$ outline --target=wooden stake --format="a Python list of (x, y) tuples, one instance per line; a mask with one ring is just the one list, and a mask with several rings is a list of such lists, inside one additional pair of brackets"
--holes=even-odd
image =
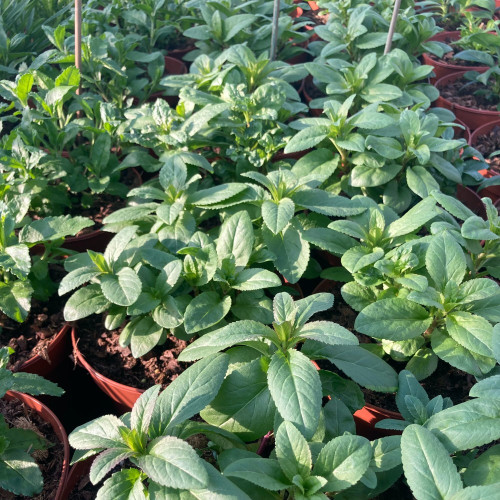
[(270, 56), (271, 61), (274, 61), (276, 59), (277, 49), (277, 45), (279, 25), (280, 5), (280, 0), (274, 0), (273, 10), (272, 31), (271, 41)]
[(396, 0), (394, 6), (393, 14), (390, 25), (387, 39), (384, 51), (384, 55), (390, 52), (396, 24), (401, 4), (401, 0)]
[[(81, 50), (82, 36), (81, 32), (82, 22), (81, 15), (82, 17), (82, 0), (75, 0), (75, 65), (77, 69), (81, 72)], [(81, 92), (81, 84), (77, 91), (78, 96)]]

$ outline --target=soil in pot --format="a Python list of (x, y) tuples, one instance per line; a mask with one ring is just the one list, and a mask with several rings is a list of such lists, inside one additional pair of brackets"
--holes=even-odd
[(477, 95), (476, 92), (480, 92), (487, 89), (487, 87), (479, 83), (472, 83), (464, 78), (462, 77), (447, 83), (441, 86), (440, 91), (441, 97), (446, 99), (455, 104), (470, 108), (487, 111), (498, 111), (498, 102), (493, 103), (481, 95)]
[(178, 354), (189, 344), (170, 335), (162, 346), (156, 346), (151, 352), (140, 358), (134, 358), (129, 348), (124, 348), (119, 345), (119, 338), (122, 328), (110, 331), (105, 328), (102, 322), (93, 318), (87, 318), (78, 322), (77, 332), (79, 338), (78, 347), (89, 364), (100, 373), (112, 380), (139, 389), (146, 389), (155, 384), (160, 384), (165, 387), (186, 369), (190, 364), (177, 361)]
[[(46, 439), (50, 444), (47, 450), (38, 450), (32, 454), (43, 475), (44, 481), (44, 486), (42, 492), (38, 495), (29, 498), (32, 500), (54, 500), (61, 479), (64, 457), (64, 446), (59, 440), (53, 429), (51, 424), (42, 418), (33, 410), (17, 399), (10, 400), (0, 399), (0, 412), (4, 417), (9, 426), (19, 428), (32, 430)], [(7, 491), (0, 489), (0, 498), (3, 500), (19, 500), (27, 497), (15, 495)]]
[(10, 359), (9, 368), (14, 371), (19, 371), (24, 363), (35, 356), (38, 355), (49, 362), (51, 362), (48, 350), (49, 346), (64, 325), (64, 320), (62, 310), (65, 300), (55, 296), (48, 302), (40, 302), (33, 299), (31, 310), (25, 322), (19, 323), (0, 313), (0, 347), (9, 346), (13, 348), (15, 352)]
[[(470, 389), (475, 383), (474, 377), (440, 361), (435, 372), (421, 383), (431, 399), (439, 394), (445, 397), (450, 397), (455, 405), (467, 400)], [(355, 331), (354, 324), (357, 314), (343, 299), (340, 290), (343, 283), (328, 281), (329, 287), (323, 287), (321, 291), (334, 294), (335, 298), (333, 307), (329, 310), (317, 314), (311, 320), (323, 320), (332, 321), (339, 324), (356, 335), (360, 343), (375, 343), (373, 339)], [(399, 412), (395, 403), (395, 395), (391, 393), (374, 392), (362, 387), (366, 403), (392, 411)], [(406, 363), (394, 361), (387, 356), (386, 360), (398, 373), (405, 368)], [(337, 372), (339, 371), (329, 361), (321, 360), (317, 364), (322, 368)]]

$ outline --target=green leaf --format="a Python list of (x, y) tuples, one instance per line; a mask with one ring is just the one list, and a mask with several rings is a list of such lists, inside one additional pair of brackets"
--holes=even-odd
[(289, 480), (293, 481), (294, 476), (298, 475), (304, 478), (309, 477), (312, 464), (312, 456), (307, 441), (292, 423), (284, 421), (279, 427), (275, 437), (276, 449), (276, 455), (281, 468)]
[(28, 98), (34, 83), (34, 79), (33, 74), (29, 73), (25, 73), (19, 77), (16, 87), (15, 91), (18, 98), (23, 106), (24, 107), (28, 107)]
[(407, 427), (403, 432), (401, 440), (402, 460), (406, 478), (411, 489), (417, 500), (440, 500), (450, 497), (463, 488), (460, 476), (447, 451), (433, 434), (423, 427), (414, 424)]
[(125, 338), (130, 338), (130, 346), (132, 354), (135, 358), (138, 358), (145, 355), (150, 351), (159, 343), (163, 333), (163, 328), (156, 323), (151, 316), (141, 316), (134, 318), (127, 324), (120, 337), (120, 344), (128, 345), (128, 343), (122, 342), (122, 336)]
[(480, 217), (476, 216), (471, 216), (464, 222), (461, 229), (461, 233), (463, 237), (468, 239), (487, 240), (494, 240), (499, 239), (499, 236), (490, 230), (490, 223), (486, 221)]
[(495, 365), (495, 359), (483, 356), (468, 350), (446, 334), (436, 329), (431, 336), (431, 345), (434, 352), (437, 356), (454, 367), (471, 374), (477, 377), (481, 377), (492, 369)]
[(131, 428), (138, 431), (147, 432), (152, 415), (161, 387), (160, 385), (154, 385), (144, 392), (137, 400), (132, 408), (131, 417)]
[(98, 270), (92, 269), (85, 267), (76, 269), (65, 276), (63, 278), (60, 283), (58, 291), (59, 295), (63, 295), (85, 283), (91, 280), (102, 273)]
[(224, 475), (231, 477), (238, 477), (269, 490), (274, 491), (285, 489), (290, 486), (290, 483), (284, 474), (277, 460), (261, 458), (244, 458), (233, 463), (224, 469)]
[(313, 474), (325, 477), (328, 481), (324, 488), (328, 491), (340, 491), (358, 482), (368, 468), (372, 457), (372, 452), (369, 441), (365, 438), (358, 436), (345, 435), (337, 437), (325, 445), (321, 451), (317, 459), (313, 470)]
[(224, 318), (230, 310), (232, 301), (229, 295), (221, 298), (217, 292), (203, 292), (194, 298), (189, 304), (186, 309), (184, 319), (184, 326), (187, 333), (194, 333), (207, 328), (216, 324)]
[(92, 285), (88, 285), (76, 291), (68, 300), (64, 308), (64, 319), (67, 321), (75, 321), (103, 311), (110, 305), (108, 301), (101, 291), (101, 287), (96, 284)]
[(203, 465), (203, 462), (194, 449), (185, 442), (173, 436), (163, 436), (152, 441), (148, 447), (146, 455), (135, 457), (133, 461), (148, 475), (150, 479), (159, 484), (164, 486), (182, 489), (195, 489), (205, 487), (208, 482), (208, 475)]
[(254, 236), (251, 219), (246, 211), (241, 211), (233, 215), (224, 221), (221, 227), (220, 234), (217, 243), (217, 253), (220, 260), (226, 257), (234, 256), (236, 266), (246, 266), (253, 250)]
[(13, 380), (10, 389), (20, 392), (36, 396), (37, 395), (43, 394), (55, 396), (61, 396), (65, 391), (54, 383), (35, 374), (22, 372), (17, 372), (12, 375)]
[(370, 135), (366, 136), (365, 145), (367, 149), (373, 149), (380, 155), (384, 158), (391, 159), (396, 159), (401, 157), (404, 153), (402, 147), (400, 143), (397, 139), (389, 137), (379, 137)]
[(361, 246), (356, 246), (346, 251), (342, 257), (341, 262), (343, 267), (344, 267), (351, 273), (355, 273), (383, 258), (385, 254), (383, 249), (378, 247), (372, 248)]
[(19, 241), (23, 243), (35, 243), (43, 241), (51, 241), (71, 235), (75, 235), (84, 228), (92, 226), (94, 223), (90, 220), (84, 217), (72, 217), (68, 215), (56, 217), (46, 217), (42, 219), (35, 220), (29, 224), (23, 227), (19, 235)]
[(290, 350), (285, 354), (278, 351), (272, 356), (268, 371), (268, 381), (270, 391), (277, 408), (283, 419), (292, 422), (306, 438), (310, 438), (315, 433), (319, 420), (322, 393), (320, 380), (317, 371), (308, 358), (298, 351)]
[(478, 354), (489, 357), (493, 357), (492, 348), (492, 341), (493, 329), (490, 323), (481, 317), (467, 312), (457, 311), (448, 315), (446, 319), (446, 327), (449, 334), (454, 340), (467, 349)]
[(133, 455), (133, 451), (124, 444), (122, 448), (116, 448), (108, 449), (100, 453), (93, 461), (90, 470), (89, 478), (92, 484), (97, 484), (113, 469), (120, 463)]
[(111, 240), (107, 246), (104, 255), (106, 262), (110, 264), (116, 262), (124, 250), (134, 237), (137, 234), (138, 226), (128, 226), (118, 232)]
[(311, 126), (300, 131), (292, 137), (285, 147), (284, 152), (286, 154), (305, 150), (314, 147), (327, 137), (329, 133), (329, 127), (325, 125), (319, 125), (317, 126)]
[(220, 389), (228, 368), (228, 356), (224, 354), (216, 354), (198, 362), (188, 368), (167, 387), (159, 396), (151, 418), (150, 431), (150, 436), (161, 436), (169, 429), (198, 413), (214, 399)]
[(359, 332), (377, 338), (382, 338), (392, 340), (407, 340), (418, 336), (424, 333), (427, 328), (431, 325), (432, 319), (427, 311), (421, 306), (401, 298), (393, 298), (391, 299), (383, 299), (367, 306), (360, 312), (355, 321), (355, 329)]
[(473, 386), (470, 391), (469, 394), (470, 397), (496, 398), (500, 399), (500, 375), (494, 375), (480, 381)]
[(358, 345), (359, 342), (355, 335), (345, 328), (335, 323), (328, 321), (314, 321), (306, 324), (294, 332), (294, 337), (304, 339), (312, 339), (330, 345)]
[(373, 456), (370, 465), (377, 473), (379, 472), (388, 471), (398, 466), (402, 463), (401, 450), (401, 437), (396, 435), (394, 436), (389, 436), (373, 440), (370, 442), (373, 452)]
[(295, 205), (291, 199), (287, 198), (283, 198), (277, 202), (270, 200), (264, 201), (262, 205), (262, 214), (263, 220), (266, 225), (275, 235), (279, 233), (287, 226), (294, 214), (295, 210)]
[(429, 196), (432, 191), (439, 190), (439, 185), (428, 169), (420, 166), (416, 166), (414, 167), (408, 167), (406, 171), (406, 178), (408, 186), (413, 192), (423, 199)]
[(0, 471), (1, 483), (2, 488), (17, 495), (23, 495), (31, 497), (41, 492), (43, 488), (43, 476), (34, 458), (29, 455), (23, 450), (8, 450), (1, 453), (0, 466)]
[(500, 399), (485, 399), (481, 398), (468, 401), (446, 409), (431, 416), (424, 426), (436, 435), (450, 453), (463, 450), (468, 450), (500, 439)]
[(306, 341), (301, 351), (313, 359), (327, 359), (345, 373), (350, 378), (362, 386), (372, 390), (386, 392), (396, 392), (398, 385), (398, 381), (397, 374), (393, 368), (376, 355), (361, 347), (357, 346), (329, 346), (311, 341)]
[(142, 289), (142, 282), (134, 270), (128, 267), (124, 267), (115, 274), (102, 274), (100, 278), (101, 284), (101, 289), (106, 299), (115, 304), (122, 306), (131, 306), (138, 298)]
[(470, 463), (463, 475), (463, 481), (466, 486), (480, 486), (498, 483), (498, 473), (500, 470), (500, 446), (498, 444), (488, 449), (477, 458)]
[(399, 410), (404, 419), (410, 422), (414, 422), (414, 417), (408, 408), (406, 397), (411, 396), (417, 399), (425, 406), (429, 403), (429, 398), (426, 392), (412, 373), (406, 370), (402, 370), (398, 375), (399, 383), (398, 391), (396, 395), (396, 403)]
[(261, 437), (272, 429), (276, 409), (268, 388), (267, 375), (262, 369), (260, 358), (237, 367), (226, 377), (215, 399), (200, 414), (204, 420), (213, 425), (236, 434), (246, 441), (250, 441)]
[(364, 212), (367, 208), (346, 197), (335, 195), (327, 191), (319, 189), (304, 188), (296, 192), (292, 195), (292, 199), (296, 204), (312, 211), (320, 214), (339, 217), (342, 216), (356, 215)]
[(276, 295), (273, 301), (273, 310), (274, 318), (276, 323), (281, 324), (285, 322), (294, 322), (297, 311), (297, 307), (291, 295), (285, 292), (281, 292)]
[(443, 233), (433, 237), (426, 253), (426, 267), (438, 290), (442, 292), (449, 281), (453, 281), (458, 284), (462, 283), (466, 270), (466, 263), (464, 253), (460, 246), (452, 236), (448, 233)]
[(145, 489), (141, 480), (142, 476), (140, 471), (136, 469), (123, 469), (115, 473), (108, 479), (104, 483), (97, 493), (96, 500), (107, 500), (111, 499), (116, 500), (146, 500)]
[(274, 273), (265, 269), (255, 268), (250, 269), (245, 269), (236, 274), (235, 278), (230, 283), (232, 288), (242, 291), (248, 291), (274, 287), (281, 285), (281, 279)]
[(0, 310), (11, 318), (20, 323), (25, 321), (31, 308), (31, 297), (34, 291), (29, 281), (14, 281), (16, 282), (6, 284), (0, 281)]
[(325, 438), (329, 440), (336, 437), (341, 436), (346, 432), (352, 434), (356, 433), (355, 423), (352, 415), (349, 409), (341, 400), (335, 397), (324, 406), (323, 411), (324, 411), (326, 432)]
[(444, 209), (454, 216), (463, 221), (471, 217), (475, 216), (474, 212), (473, 212), (461, 202), (455, 198), (444, 194), (439, 191), (434, 191), (432, 195)]
[(473, 486), (467, 487), (453, 495), (449, 500), (495, 500), (498, 496), (498, 483), (484, 486)]
[(308, 296), (295, 302), (296, 313), (295, 322), (295, 327), (302, 327), (312, 316), (318, 312), (329, 310), (333, 305), (334, 299), (334, 295), (330, 293), (316, 293)]
[(262, 324), (251, 320), (242, 320), (230, 324), (220, 329), (208, 333), (204, 335), (191, 344), (181, 352), (178, 358), (181, 361), (193, 361), (207, 356), (220, 351), (226, 348), (246, 341), (257, 340), (261, 337), (273, 336), (274, 331)]
[(388, 236), (392, 237), (396, 237), (408, 234), (418, 229), (436, 216), (438, 212), (435, 208), (436, 203), (433, 198), (429, 197), (419, 202), (399, 219), (393, 222), (388, 226), (387, 231)]
[(242, 183), (231, 183), (227, 184), (222, 184), (206, 189), (200, 190), (190, 195), (189, 194), (188, 202), (193, 205), (198, 206), (208, 206), (225, 201), (246, 190), (247, 186)]
[(117, 417), (113, 415), (105, 415), (87, 423), (77, 427), (68, 437), (70, 443), (73, 448), (78, 449), (88, 450), (96, 448), (122, 448), (125, 444), (119, 430), (120, 427), (123, 427), (123, 422)]
[(487, 278), (477, 278), (466, 281), (459, 286), (459, 293), (458, 300), (462, 303), (468, 303), (492, 297), (500, 292), (497, 282)]
[(263, 239), (268, 248), (275, 256), (274, 264), (278, 271), (292, 284), (297, 282), (306, 270), (310, 254), (308, 242), (304, 240), (300, 232), (290, 224), (282, 233), (275, 235), (265, 227), (263, 227)]

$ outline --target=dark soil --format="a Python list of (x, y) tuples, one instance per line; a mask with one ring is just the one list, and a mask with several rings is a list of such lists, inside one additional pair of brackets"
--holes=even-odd
[[(28, 497), (33, 500), (53, 500), (59, 484), (61, 476), (64, 456), (64, 446), (58, 439), (51, 425), (40, 417), (37, 413), (20, 402), (16, 400), (8, 401), (0, 399), (0, 412), (4, 417), (9, 426), (19, 428), (32, 430), (47, 440), (49, 444), (47, 450), (37, 450), (32, 454), (41, 470), (44, 480), (44, 487), (42, 491), (39, 495), (32, 497)], [(28, 498), (24, 496), (18, 496), (4, 490), (0, 489), (0, 498), (3, 500), (18, 500)]]
[(129, 348), (124, 348), (119, 345), (119, 336), (123, 328), (111, 331), (106, 330), (101, 321), (91, 318), (87, 318), (78, 322), (77, 331), (79, 338), (78, 347), (89, 364), (100, 373), (113, 380), (126, 385), (145, 390), (155, 384), (160, 384), (165, 387), (186, 369), (191, 364), (176, 361), (178, 356), (188, 343), (170, 335), (162, 346), (157, 346), (148, 354), (140, 358), (134, 358)]
[[(494, 103), (493, 104), (483, 96), (476, 94), (478, 92), (486, 90), (485, 86), (479, 83), (471, 83), (463, 77), (442, 87), (440, 91), (442, 97), (456, 104), (475, 109), (491, 111), (498, 111), (498, 102)], [(498, 97), (495, 99), (498, 101)]]
[(309, 99), (314, 99), (318, 98), (325, 97), (326, 94), (319, 89), (319, 88), (314, 85), (312, 77), (306, 77), (305, 81), (304, 82), (304, 95)]
[(451, 52), (445, 53), (441, 59), (433, 54), (429, 54), (430, 58), (436, 61), (440, 61), (447, 64), (468, 67), (481, 66), (481, 64), (475, 62), (467, 61), (460, 59), (455, 59), (456, 54), (462, 51), (463, 49), (453, 44), (456, 40), (451, 38), (447, 38), (443, 41), (453, 49)]
[[(437, 370), (429, 377), (420, 383), (427, 392), (430, 398), (440, 395), (451, 398), (455, 405), (468, 400), (469, 389), (475, 384), (474, 379), (471, 375), (454, 368), (444, 362), (439, 361)], [(374, 339), (355, 331), (354, 324), (357, 314), (343, 299), (340, 290), (343, 284), (335, 282), (328, 282), (332, 284), (327, 288), (320, 291), (333, 293), (335, 298), (333, 307), (329, 310), (315, 315), (312, 320), (328, 320), (339, 324), (356, 335), (360, 343), (375, 343)], [(367, 403), (393, 411), (398, 412), (395, 402), (395, 393), (388, 393), (376, 392), (363, 388), (362, 389)], [(386, 356), (386, 360), (398, 373), (405, 368), (406, 363), (394, 361)], [(332, 364), (324, 359), (317, 362), (321, 368), (336, 372), (340, 371)]]
[(49, 345), (62, 328), (64, 324), (64, 320), (62, 311), (65, 300), (55, 296), (49, 302), (44, 303), (33, 300), (30, 312), (25, 322), (19, 323), (0, 313), (0, 347), (9, 346), (13, 348), (15, 352), (10, 359), (9, 368), (14, 371), (19, 371), (23, 363), (36, 355), (38, 355), (50, 362), (47, 351)]
[[(500, 126), (496, 126), (487, 134), (479, 137), (475, 146), (476, 149), (481, 152), (486, 159), (488, 158), (490, 154), (496, 151), (500, 151)], [(491, 168), (500, 173), (500, 154), (486, 161), (490, 164), (490, 168)]]

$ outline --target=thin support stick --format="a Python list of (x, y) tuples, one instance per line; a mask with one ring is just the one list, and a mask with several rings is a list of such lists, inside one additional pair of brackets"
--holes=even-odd
[(276, 59), (279, 24), (280, 6), (280, 0), (274, 0), (273, 11), (272, 30), (270, 56), (271, 61), (274, 61)]
[(385, 47), (384, 54), (387, 54), (391, 49), (395, 28), (401, 4), (401, 0), (396, 0), (394, 6), (394, 7), (393, 13), (390, 25), (387, 39)]
[[(82, 0), (75, 0), (75, 65), (77, 69), (81, 72), (81, 48), (82, 36), (81, 32), (82, 22)], [(81, 93), (81, 85), (77, 91), (77, 95)]]

